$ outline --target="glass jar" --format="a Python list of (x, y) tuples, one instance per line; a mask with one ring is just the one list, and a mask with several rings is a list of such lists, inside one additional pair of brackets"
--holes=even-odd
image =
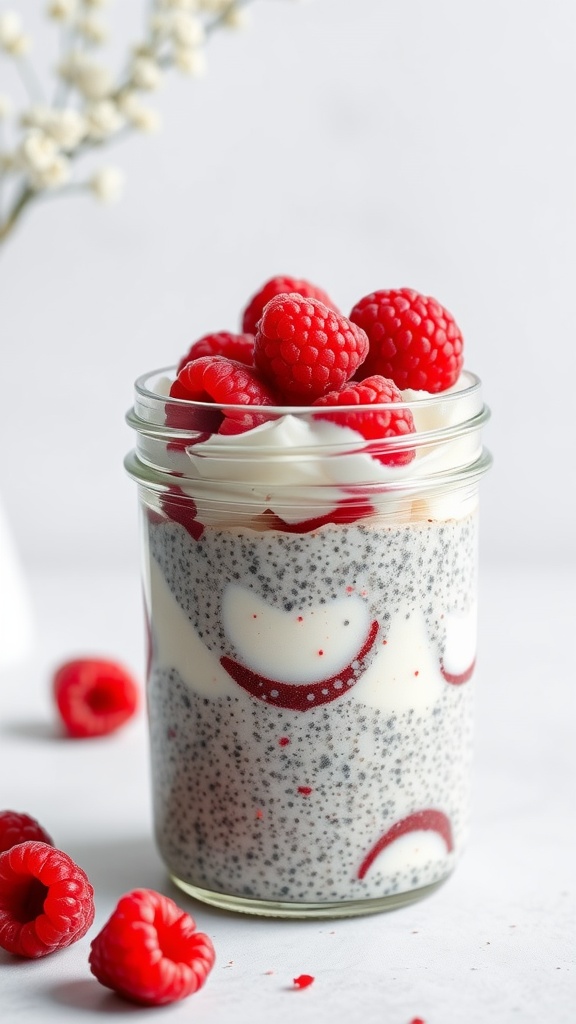
[(226, 909), (283, 917), (335, 917), (377, 912), (413, 901), (433, 891), (452, 871), (468, 835), (473, 683), (476, 655), (478, 484), (491, 462), (480, 435), (488, 417), (478, 378), (466, 372), (449, 392), (403, 392), (404, 406), (413, 416), (415, 433), (367, 440), (351, 425), (350, 415), (389, 414), (392, 406), (332, 410), (314, 408), (220, 407), (167, 397), (173, 369), (140, 377), (128, 422), (137, 432), (137, 446), (126, 458), (127, 471), (139, 484), (143, 576), (149, 645), (147, 689), (156, 842), (172, 880), (193, 897)]

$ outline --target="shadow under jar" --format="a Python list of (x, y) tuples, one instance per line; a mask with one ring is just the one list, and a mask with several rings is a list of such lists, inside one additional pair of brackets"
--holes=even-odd
[(232, 435), (219, 432), (224, 418), (242, 420), (247, 408), (224, 408), (167, 397), (173, 369), (140, 377), (128, 422), (137, 432), (137, 446), (126, 458), (127, 471), (138, 483), (141, 516), (142, 566), (149, 645), (147, 687), (155, 830), (159, 850), (173, 881), (193, 897), (226, 909), (280, 917), (335, 917), (370, 913), (397, 907), (430, 893), (451, 873), (468, 835), (473, 687), (476, 655), (478, 488), (491, 462), (480, 435), (489, 415), (478, 378), (465, 371), (452, 390), (433, 396), (423, 392), (402, 393), (414, 421), (415, 433), (368, 441), (346, 423), (349, 410), (339, 407), (329, 419), (316, 408), (249, 408), (256, 426)]

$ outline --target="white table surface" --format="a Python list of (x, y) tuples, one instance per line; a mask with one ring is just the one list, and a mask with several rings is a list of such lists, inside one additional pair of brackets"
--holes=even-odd
[[(85, 653), (108, 655), (124, 662), (142, 677), (144, 659), (140, 588), (136, 570), (122, 573), (87, 570), (35, 573), (29, 582), (36, 615), (37, 644), (28, 661), (0, 675), (0, 807), (30, 812), (89, 874), (96, 893), (96, 921), (87, 935), (74, 946), (38, 961), (18, 960), (0, 950), (0, 1018), (2, 1023), (125, 1020), (242, 1024), (332, 1021), (371, 1024), (409, 1024), (415, 1016), (430, 1024), (572, 1024), (576, 1021), (575, 783), (576, 597), (573, 566), (542, 570), (482, 567), (476, 743), (474, 831), (470, 845), (452, 878), (431, 897), (408, 908), (371, 917), (320, 922), (266, 920), (216, 911), (188, 899), (169, 884), (151, 838), (145, 711), (121, 732), (100, 740), (68, 741), (58, 733), (50, 692), (50, 672), (60, 661)], [(213, 939), (218, 961), (202, 991), (165, 1009), (136, 1008), (102, 987), (90, 974), (87, 961), (90, 942), (124, 892), (141, 885), (173, 896)], [(303, 972), (316, 978), (307, 990), (295, 990), (292, 979)]]

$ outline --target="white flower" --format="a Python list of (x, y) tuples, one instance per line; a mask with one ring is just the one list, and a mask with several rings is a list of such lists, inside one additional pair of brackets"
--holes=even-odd
[(89, 183), (89, 186), (98, 200), (104, 203), (111, 203), (117, 201), (121, 196), (124, 184), (124, 175), (119, 169), (109, 166), (101, 169), (94, 174)]
[(8, 96), (4, 94), (0, 94), (0, 121), (1, 121), (11, 115), (13, 109), (11, 100)]
[(89, 13), (77, 21), (77, 28), (81, 35), (90, 42), (97, 44), (102, 44), (108, 37), (108, 29), (97, 15)]
[(28, 52), (31, 45), (31, 41), (29, 37), (22, 32), (22, 23), (20, 17), (16, 12), (10, 11), (0, 13), (0, 48), (12, 56), (17, 57), (21, 56)]
[(131, 73), (131, 80), (136, 88), (143, 90), (151, 91), (157, 89), (162, 80), (162, 73), (160, 68), (156, 61), (150, 57), (144, 56), (137, 56), (133, 61)]
[(52, 0), (47, 9), (47, 15), (52, 19), (63, 22), (67, 22), (71, 20), (76, 10), (76, 0)]
[(199, 0), (158, 0), (158, 7), (162, 9), (168, 10), (195, 11), (199, 9), (200, 5)]
[(158, 112), (142, 104), (134, 92), (126, 92), (119, 98), (119, 106), (124, 116), (132, 125), (137, 130), (150, 134), (156, 132), (160, 126), (160, 118)]
[(16, 153), (7, 151), (0, 151), (0, 171), (4, 173), (11, 173), (20, 169), (20, 164)]
[(22, 24), (20, 16), (16, 12), (10, 11), (0, 13), (0, 47), (9, 48), (19, 37), (22, 33)]
[(202, 77), (206, 72), (206, 58), (203, 50), (192, 48), (176, 47), (174, 53), (174, 62), (177, 68), (184, 73), (197, 78)]
[(101, 100), (86, 107), (85, 112), (88, 136), (92, 139), (98, 140), (102, 140), (116, 133), (123, 125), (123, 120), (116, 104), (110, 100)]
[(58, 68), (59, 73), (62, 78), (74, 85), (87, 99), (94, 100), (102, 99), (109, 95), (113, 88), (113, 76), (107, 68), (91, 59), (79, 51), (73, 51), (65, 59)]
[(41, 105), (37, 105), (25, 111), (21, 118), (21, 122), (25, 127), (38, 128), (53, 139), (60, 148), (67, 150), (74, 149), (86, 135), (87, 131), (86, 119), (74, 108), (57, 109)]
[(19, 166), (26, 174), (32, 187), (38, 190), (46, 188), (54, 188), (66, 182), (70, 175), (70, 164), (66, 157), (59, 153), (57, 144), (41, 130), (33, 129), (26, 134), (17, 151), (17, 158)]
[(229, 28), (236, 29), (243, 29), (248, 25), (249, 21), (248, 13), (236, 6), (231, 7), (225, 12), (223, 20), (225, 25)]
[(230, 0), (199, 0), (199, 4), (202, 9), (213, 14), (219, 14), (224, 12), (230, 5)]
[(87, 134), (87, 125), (85, 117), (74, 108), (65, 108), (61, 110), (52, 110), (45, 126), (45, 130), (57, 143), (63, 150), (71, 150), (77, 147)]
[(170, 22), (169, 33), (177, 46), (190, 47), (190, 48), (199, 46), (205, 41), (205, 32), (201, 21), (192, 15), (182, 11), (176, 11), (171, 15)]

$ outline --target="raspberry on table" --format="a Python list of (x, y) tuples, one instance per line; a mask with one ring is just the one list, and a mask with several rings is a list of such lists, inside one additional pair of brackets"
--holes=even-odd
[(136, 1003), (147, 1005), (162, 1005), (182, 999), (196, 992), (204, 983), (215, 962), (214, 948), (208, 935), (196, 931), (195, 922), (168, 897), (149, 889), (136, 889), (122, 896), (108, 921), (92, 942), (89, 960), (91, 972), (102, 984)]
[(185, 355), (180, 360), (177, 367), (177, 373), (191, 360), (205, 356), (220, 355), (250, 366), (253, 362), (254, 334), (250, 333), (238, 334), (225, 331), (211, 333), (203, 336), (192, 344)]
[(40, 841), (52, 846), (54, 845), (53, 840), (36, 819), (27, 814), (9, 810), (0, 811), (0, 853), (10, 849), (16, 844), (31, 840)]
[(278, 404), (277, 396), (270, 386), (264, 382), (255, 368), (221, 356), (206, 356), (187, 363), (178, 375), (177, 380), (181, 392), (190, 400), (201, 402), (213, 402), (223, 407), (224, 418), (219, 427), (219, 434), (237, 434), (250, 429), (265, 421), (265, 417), (252, 412), (229, 408), (227, 406), (272, 406)]
[(305, 298), (313, 298), (320, 301), (329, 308), (338, 313), (338, 308), (324, 290), (306, 280), (286, 275), (278, 275), (269, 279), (250, 300), (245, 309), (242, 316), (242, 330), (254, 334), (266, 304), (273, 298), (279, 294), (296, 293)]
[(311, 403), (326, 392), (338, 389), (350, 379), (364, 360), (368, 351), (368, 338), (363, 330), (316, 299), (307, 299), (295, 293), (278, 295), (266, 305), (255, 336), (255, 365), (280, 393), (285, 400), (300, 404)]
[[(351, 382), (339, 391), (330, 393), (316, 400), (313, 406), (330, 406), (335, 408), (321, 414), (315, 414), (315, 418), (328, 420), (355, 430), (368, 440), (373, 441), (409, 435), (416, 431), (411, 411), (403, 407), (395, 409), (394, 404), (403, 402), (402, 395), (394, 382), (378, 375), (374, 375), (359, 382)], [(369, 453), (385, 465), (405, 465), (414, 459), (415, 452), (413, 448), (394, 448), (380, 453), (377, 446)], [(337, 411), (339, 406), (357, 406), (358, 410)], [(379, 405), (378, 409), (370, 409), (375, 405)]]
[(65, 853), (44, 842), (29, 840), (18, 844), (0, 854), (0, 947), (13, 954), (34, 959), (43, 956), (74, 943), (87, 932), (94, 918), (93, 889), (85, 872)]
[(111, 660), (94, 658), (77, 658), (62, 664), (56, 671), (53, 678), (53, 692), (58, 710), (67, 733), (76, 738), (100, 736), (113, 732), (126, 723), (135, 713), (139, 704), (139, 688), (131, 674), (119, 664)]
[(362, 371), (367, 376), (377, 374), (392, 379), (401, 390), (410, 388), (435, 393), (446, 390), (456, 382), (463, 366), (463, 340), (461, 332), (452, 315), (436, 300), (408, 288), (375, 291), (361, 299), (350, 312), (350, 319), (365, 330), (371, 344)]

